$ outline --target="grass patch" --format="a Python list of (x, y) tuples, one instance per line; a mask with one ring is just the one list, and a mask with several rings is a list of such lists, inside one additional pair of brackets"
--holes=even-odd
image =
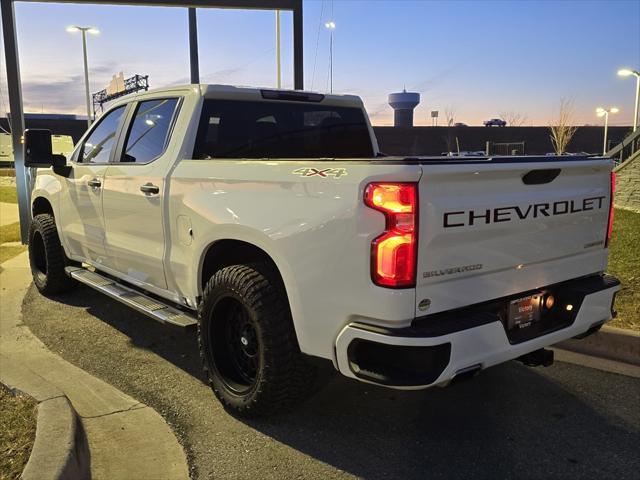
[(9, 203), (17, 203), (17, 190), (15, 186), (0, 186), (0, 202)]
[(16, 246), (12, 246), (0, 245), (0, 265), (6, 261), (11, 259), (25, 251), (26, 251), (27, 247), (23, 245)]
[[(18, 242), (21, 240), (20, 233), (20, 226), (19, 222), (7, 225), (0, 226), (0, 264), (18, 255), (26, 250), (26, 246), (22, 245), (1, 245), (7, 242)], [(5, 477), (0, 477), (1, 480)]]
[(0, 244), (8, 242), (15, 242), (21, 240), (20, 229), (20, 224), (21, 223), (17, 222), (12, 224), (0, 226)]
[(13, 396), (3, 388), (0, 388), (0, 478), (10, 480), (19, 479), (30, 455), (35, 438), (37, 413), (37, 404), (33, 399), (21, 396)]
[(615, 327), (624, 328), (640, 331), (640, 248), (638, 248), (638, 240), (640, 236), (640, 213), (619, 209), (615, 209), (614, 226), (610, 247), (608, 273), (618, 277), (622, 283), (622, 289), (617, 293), (615, 305), (619, 315), (610, 325)]

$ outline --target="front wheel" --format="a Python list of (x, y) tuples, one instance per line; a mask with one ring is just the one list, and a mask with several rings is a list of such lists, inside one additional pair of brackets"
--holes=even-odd
[(214, 393), (224, 406), (233, 413), (246, 417), (253, 417), (276, 413), (305, 398), (310, 392), (315, 380), (316, 370), (307, 363), (300, 351), (295, 334), (286, 296), (277, 276), (268, 265), (264, 264), (228, 266), (215, 273), (207, 283), (199, 312), (198, 339), (204, 369)]
[(65, 270), (68, 260), (61, 245), (54, 218), (51, 214), (38, 214), (32, 220), (29, 231), (29, 243), (28, 247), (30, 264), (34, 283), (40, 292), (46, 295), (60, 293), (70, 290), (75, 286), (75, 282), (67, 276)]

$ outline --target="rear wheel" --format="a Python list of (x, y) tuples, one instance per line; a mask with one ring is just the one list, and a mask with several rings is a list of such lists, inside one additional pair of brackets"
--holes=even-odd
[(32, 220), (29, 231), (29, 247), (28, 245), (30, 264), (34, 283), (40, 292), (46, 295), (60, 293), (70, 290), (75, 286), (75, 282), (67, 276), (64, 270), (69, 261), (64, 252), (60, 242), (54, 218), (51, 214), (38, 214)]
[(311, 367), (300, 352), (293, 326), (286, 296), (277, 276), (267, 264), (237, 265), (224, 268), (213, 275), (206, 286), (199, 314), (198, 338), (204, 369), (214, 393), (225, 407), (233, 413), (247, 417), (276, 413), (304, 399), (310, 392), (315, 380), (315, 368)]

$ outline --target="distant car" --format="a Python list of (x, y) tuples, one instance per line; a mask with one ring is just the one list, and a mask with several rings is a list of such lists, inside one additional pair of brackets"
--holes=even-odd
[(456, 151), (452, 151), (450, 152), (442, 152), (440, 156), (460, 157), (467, 157), (471, 156), (475, 157), (482, 156), (486, 156), (486, 155), (484, 151), (462, 151), (458, 152)]
[(508, 124), (505, 120), (495, 118), (483, 122), (484, 126), (487, 127), (496, 126), (500, 127), (504, 127)]
[(453, 127), (467, 127), (468, 125), (464, 123), (458, 122), (453, 124)]
[(551, 153), (546, 153), (545, 156), (587, 156), (592, 155), (586, 152), (564, 152), (560, 154), (553, 152), (549, 152)]
[(74, 149), (74, 145), (73, 138), (68, 135), (63, 135), (54, 134), (52, 137), (52, 153), (64, 155), (66, 157), (70, 156)]
[(0, 163), (9, 165), (13, 163), (14, 160), (13, 155), (13, 150), (11, 140), (11, 135), (6, 133), (0, 133)]

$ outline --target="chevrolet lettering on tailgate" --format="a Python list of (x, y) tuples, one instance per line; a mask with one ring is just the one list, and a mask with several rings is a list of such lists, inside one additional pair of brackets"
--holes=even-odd
[(575, 213), (603, 208), (604, 204), (605, 196), (597, 196), (585, 198), (581, 200), (570, 200), (558, 201), (551, 203), (539, 203), (531, 204), (525, 207), (517, 206), (512, 206), (500, 207), (492, 209), (446, 212), (443, 216), (443, 224), (444, 228), (471, 226), (478, 223), (488, 224), (493, 223), (508, 222), (516, 220), (523, 220), (531, 218), (545, 217)]

